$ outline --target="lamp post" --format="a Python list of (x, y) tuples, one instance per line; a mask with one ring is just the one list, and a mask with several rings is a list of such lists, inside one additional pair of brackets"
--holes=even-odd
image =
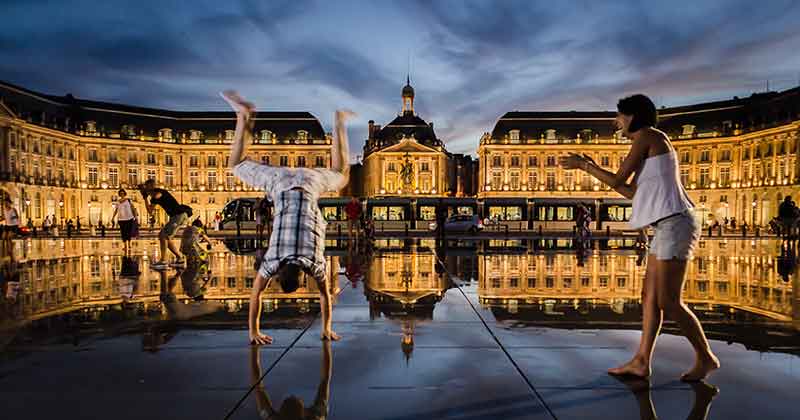
[(757, 204), (756, 200), (753, 200), (751, 204), (752, 204), (752, 211), (751, 220), (754, 227), (756, 223), (756, 208)]
[(31, 201), (29, 197), (26, 195), (24, 200), (26, 207), (25, 211), (26, 217), (26, 219), (30, 220), (30, 205)]
[(60, 218), (59, 227), (63, 227), (64, 213), (64, 203), (63, 198), (58, 202), (59, 208)]

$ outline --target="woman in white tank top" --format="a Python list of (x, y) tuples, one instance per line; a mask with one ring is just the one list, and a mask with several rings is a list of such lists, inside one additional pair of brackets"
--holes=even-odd
[(130, 242), (134, 234), (138, 216), (136, 211), (125, 190), (121, 188), (118, 192), (119, 198), (117, 205), (111, 218), (113, 220), (115, 216), (118, 216), (118, 224), (120, 231), (121, 238), (123, 242), (123, 249), (126, 256), (130, 250)]
[[(632, 142), (632, 148), (616, 173), (604, 170), (587, 155), (571, 154), (560, 159), (563, 169), (581, 169), (633, 201), (632, 215), (630, 223), (633, 228), (642, 229), (652, 226), (656, 232), (651, 242), (642, 294), (643, 324), (639, 348), (632, 360), (617, 368), (609, 369), (611, 375), (632, 375), (645, 378), (650, 377), (652, 353), (664, 316), (677, 322), (696, 352), (695, 365), (680, 378), (685, 381), (700, 381), (721, 365), (712, 351), (698, 320), (683, 301), (681, 294), (685, 278), (687, 264), (699, 239), (700, 229), (694, 217), (693, 205), (680, 181), (679, 167), (675, 150), (666, 134), (654, 128), (657, 121), (657, 110), (651, 100), (642, 94), (620, 99), (615, 124)], [(632, 183), (627, 181), (634, 174)]]

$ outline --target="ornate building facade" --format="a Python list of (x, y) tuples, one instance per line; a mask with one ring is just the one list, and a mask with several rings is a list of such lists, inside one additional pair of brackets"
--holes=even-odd
[[(756, 94), (750, 97), (659, 110), (659, 128), (669, 135), (679, 155), (681, 166), (681, 177), (705, 222), (733, 218), (751, 224), (765, 225), (776, 213), (779, 201), (786, 195), (796, 195), (800, 177), (800, 87), (785, 92)], [(628, 151), (631, 142), (613, 128), (614, 112), (509, 112), (499, 119), (492, 132), (482, 135), (479, 146), (478, 197), (485, 200), (516, 198), (620, 198), (617, 194), (583, 172), (562, 170), (558, 165), (559, 156), (576, 152), (587, 153), (608, 170), (616, 172)], [(523, 211), (510, 211), (515, 216)]]
[[(232, 112), (179, 112), (81, 100), (68, 95), (61, 97), (41, 94), (0, 82), (0, 178), (5, 188), (11, 191), (25, 223), (29, 219), (38, 225), (48, 215), (59, 221), (80, 216), (84, 223), (109, 222), (117, 199), (117, 188), (131, 189), (148, 179), (155, 179), (158, 184), (173, 192), (177, 199), (193, 208), (195, 215), (208, 222), (229, 200), (256, 194), (234, 177), (227, 164), (230, 142), (234, 136), (235, 116)], [(259, 112), (256, 119), (254, 142), (249, 151), (250, 158), (281, 166), (329, 167), (331, 163), (331, 136), (314, 116), (306, 112)], [(128, 192), (141, 214), (146, 213), (141, 196), (135, 190)]]
[(472, 195), (473, 161), (469, 156), (451, 154), (446, 150), (442, 141), (435, 135), (433, 123), (427, 123), (414, 112), (415, 91), (408, 80), (402, 91), (402, 109), (400, 114), (386, 126), (377, 125), (370, 119), (368, 129), (368, 137), (364, 147), (362, 189), (364, 195), (368, 197), (445, 197), (452, 196), (463, 197)]

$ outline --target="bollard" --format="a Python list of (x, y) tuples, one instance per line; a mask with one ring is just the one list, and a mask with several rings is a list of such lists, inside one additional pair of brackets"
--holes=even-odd
[(509, 225), (507, 224), (504, 225), (505, 231), (505, 235), (508, 236), (509, 232)]
[(756, 237), (760, 237), (760, 226), (757, 226), (755, 229), (755, 235)]
[(342, 228), (341, 224), (337, 224), (337, 236), (341, 237), (342, 231), (341, 233)]
[(611, 236), (610, 230), (610, 226), (607, 225), (606, 228), (606, 236), (609, 237)]
[(405, 236), (409, 236), (409, 224), (407, 221), (405, 224)]
[(744, 226), (741, 227), (742, 237), (746, 237), (746, 227)]
[(538, 227), (538, 232), (539, 236), (542, 236), (543, 234), (543, 226), (540, 224)]

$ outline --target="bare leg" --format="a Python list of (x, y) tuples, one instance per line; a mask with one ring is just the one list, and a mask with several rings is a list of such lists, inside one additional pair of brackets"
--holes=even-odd
[(168, 239), (166, 235), (162, 232), (163, 233), (159, 233), (159, 239), (160, 257), (160, 261), (165, 262), (166, 262), (167, 252), (168, 244), (167, 246)]
[(172, 239), (168, 238), (167, 238), (166, 242), (169, 249), (178, 260), (182, 259), (183, 257), (179, 250), (177, 246)]
[(668, 317), (678, 323), (682, 331), (694, 348), (696, 355), (696, 361), (694, 367), (682, 375), (681, 379), (685, 381), (697, 381), (706, 378), (710, 372), (720, 367), (720, 362), (712, 352), (709, 344), (698, 319), (683, 301), (681, 295), (685, 278), (687, 260), (671, 259), (673, 260), (658, 260), (657, 264), (659, 269), (658, 284), (658, 304)]
[(654, 346), (662, 324), (663, 312), (658, 306), (656, 287), (658, 274), (655, 255), (649, 255), (642, 292), (642, 306), (643, 314), (642, 333), (639, 348), (631, 360), (620, 367), (609, 369), (608, 373), (615, 375), (630, 375), (645, 378), (649, 377), (651, 373), (651, 362)]
[(322, 323), (321, 340), (330, 340), (337, 341), (341, 338), (339, 335), (332, 331), (332, 308), (331, 293), (328, 284), (323, 281), (317, 283), (320, 293), (320, 302), (322, 318)]

